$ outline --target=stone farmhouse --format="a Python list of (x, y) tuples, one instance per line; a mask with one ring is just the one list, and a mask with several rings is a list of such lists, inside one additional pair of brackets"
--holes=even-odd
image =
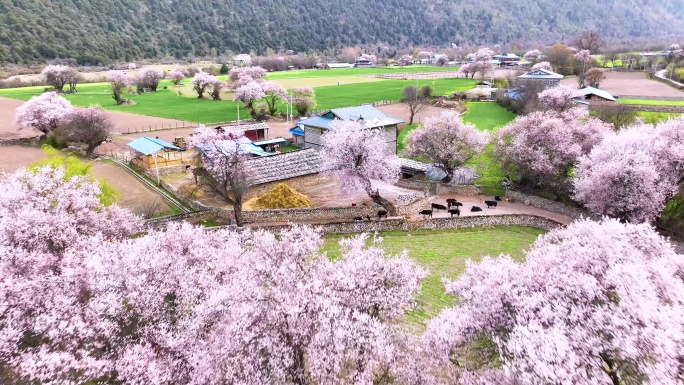
[(357, 122), (368, 129), (381, 130), (386, 138), (387, 146), (382, 151), (386, 153), (395, 154), (398, 132), (398, 124), (406, 123), (403, 120), (388, 116), (377, 109), (370, 105), (362, 105), (362, 106), (333, 109), (322, 114), (323, 115), (300, 120), (298, 124), (298, 131), (294, 129), (290, 131), (294, 136), (299, 133), (303, 133), (303, 139), (299, 139), (303, 144), (303, 149), (309, 149), (320, 150), (322, 146), (322, 142), (321, 137), (329, 128), (330, 123), (337, 119)]
[(531, 71), (517, 77), (522, 82), (540, 82), (546, 86), (553, 86), (557, 85), (564, 76), (548, 70), (544, 69), (539, 69)]

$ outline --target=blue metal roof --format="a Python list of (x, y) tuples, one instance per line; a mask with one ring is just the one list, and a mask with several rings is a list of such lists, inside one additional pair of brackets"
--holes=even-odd
[(145, 155), (149, 155), (157, 153), (165, 148), (180, 150), (180, 148), (173, 145), (160, 139), (153, 138), (147, 137), (142, 137), (128, 143), (128, 146), (141, 153)]
[(318, 116), (317, 117), (313, 117), (306, 119), (298, 121), (300, 125), (305, 125), (324, 129), (328, 129), (330, 123), (334, 120), (331, 118), (330, 118)]
[(304, 136), (304, 132), (303, 129), (298, 126), (287, 131), (290, 133), (297, 136)]

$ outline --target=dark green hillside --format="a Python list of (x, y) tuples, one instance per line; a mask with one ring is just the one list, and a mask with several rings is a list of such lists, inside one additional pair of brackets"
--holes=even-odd
[(569, 0), (561, 2), (550, 0), (516, 1), (484, 0), (473, 2), (450, 0), (98, 0), (0, 0), (0, 64), (40, 62), (54, 58), (76, 58), (80, 64), (106, 64), (112, 61), (159, 57), (203, 56), (218, 53), (285, 48), (301, 51), (330, 49), (347, 45), (383, 42), (392, 45), (444, 45), (450, 43), (505, 43), (515, 41), (551, 41), (566, 38), (580, 31), (598, 28), (606, 38), (684, 36), (682, 0), (635, 0), (631, 2), (616, 0)]

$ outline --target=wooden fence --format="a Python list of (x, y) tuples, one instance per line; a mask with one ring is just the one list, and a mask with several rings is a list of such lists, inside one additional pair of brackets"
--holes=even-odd
[(255, 122), (249, 118), (249, 120), (231, 121), (225, 121), (209, 123), (183, 122), (167, 123), (150, 125), (129, 127), (120, 131), (119, 133), (123, 135), (150, 132), (176, 129), (195, 128), (202, 124), (208, 126), (228, 125), (245, 124), (251, 124)]

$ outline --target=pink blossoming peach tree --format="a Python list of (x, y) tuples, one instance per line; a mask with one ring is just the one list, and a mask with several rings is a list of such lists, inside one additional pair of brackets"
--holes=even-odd
[(74, 109), (70, 102), (55, 92), (47, 92), (33, 97), (16, 109), (15, 120), (15, 125), (19, 128), (25, 128), (32, 127), (46, 134), (58, 127), (62, 119), (68, 115)]

